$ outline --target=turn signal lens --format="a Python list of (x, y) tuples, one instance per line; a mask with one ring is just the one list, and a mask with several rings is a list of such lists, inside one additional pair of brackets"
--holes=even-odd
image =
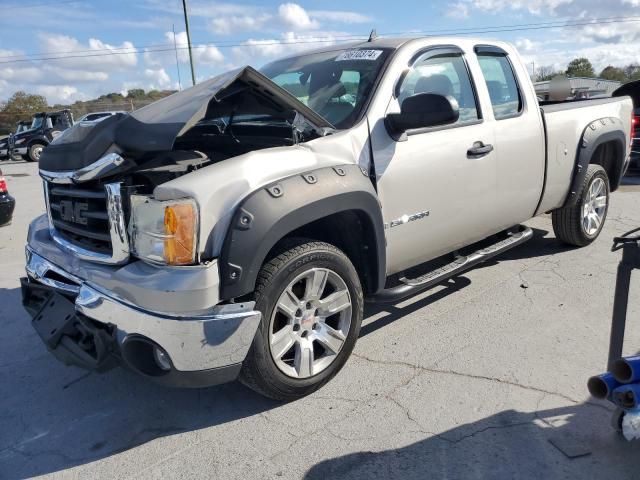
[(199, 230), (199, 215), (197, 203), (192, 199), (187, 198), (164, 201), (158, 201), (149, 196), (131, 195), (130, 200), (132, 213), (129, 226), (132, 254), (145, 261), (160, 265), (191, 265), (197, 262), (197, 250)]
[(193, 204), (188, 203), (184, 204), (176, 204), (165, 207), (164, 220), (165, 237), (164, 238), (164, 258), (166, 263), (170, 265), (184, 265), (194, 263), (195, 257), (195, 245), (197, 222), (197, 213)]

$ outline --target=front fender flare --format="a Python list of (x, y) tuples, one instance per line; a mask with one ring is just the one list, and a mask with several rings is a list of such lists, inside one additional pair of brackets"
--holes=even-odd
[[(382, 215), (378, 198), (367, 174), (355, 165), (324, 168), (289, 177), (256, 190), (244, 199), (235, 212), (225, 238), (219, 261), (221, 280), (220, 299), (231, 299), (253, 292), (258, 273), (269, 253), (278, 242), (292, 232), (310, 223), (340, 212), (355, 211), (369, 222), (374, 238), (373, 245), (376, 251), (373, 255), (376, 259), (374, 289), (383, 288), (386, 274), (386, 248)], [(361, 238), (354, 238), (353, 242), (363, 242)]]

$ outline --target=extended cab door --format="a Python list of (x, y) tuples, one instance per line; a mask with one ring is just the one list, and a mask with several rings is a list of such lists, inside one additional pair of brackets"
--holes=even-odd
[(535, 93), (528, 79), (528, 73), (520, 61), (498, 46), (478, 45), (475, 50), (483, 78), (478, 80), (480, 97), (485, 98), (491, 106), (485, 114), (486, 121), (495, 125), (495, 140), (494, 149), (497, 159), (497, 186), (499, 221), (498, 227), (507, 228), (527, 220), (533, 216), (541, 196), (544, 181), (545, 147), (544, 128)]
[(393, 139), (387, 130), (378, 122), (372, 130), (371, 138), (379, 193), (387, 235), (387, 273), (392, 274), (479, 240), (495, 232), (497, 201), (497, 157), (492, 149), (495, 142), (494, 125), (484, 120), (476, 89), (469, 70), (469, 62), (462, 50), (457, 47), (427, 47), (413, 56), (406, 71), (399, 76), (396, 88), (386, 113), (399, 112), (402, 101), (412, 95), (423, 93), (435, 93), (454, 97), (460, 108), (460, 119), (452, 125), (408, 131), (405, 138)]

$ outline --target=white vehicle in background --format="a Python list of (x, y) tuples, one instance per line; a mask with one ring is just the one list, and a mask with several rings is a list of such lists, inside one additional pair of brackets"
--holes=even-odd
[(128, 113), (123, 111), (106, 111), (102, 112), (96, 112), (88, 113), (81, 117), (76, 123), (87, 122), (98, 122), (103, 120), (109, 117), (122, 113)]

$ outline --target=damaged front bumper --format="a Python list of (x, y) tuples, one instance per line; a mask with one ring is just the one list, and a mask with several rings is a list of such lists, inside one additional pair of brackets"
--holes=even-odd
[[(260, 313), (253, 310), (253, 302), (218, 305), (198, 314), (163, 313), (149, 310), (130, 303), (112, 292), (106, 291), (70, 273), (37, 253), (32, 246), (27, 246), (27, 277), (22, 280), (23, 305), (32, 316), (33, 326), (49, 350), (64, 363), (98, 371), (105, 371), (119, 364), (124, 364), (137, 372), (162, 384), (180, 387), (201, 387), (227, 382), (236, 378), (256, 332), (260, 319)], [(173, 292), (167, 291), (163, 294), (170, 297)]]

